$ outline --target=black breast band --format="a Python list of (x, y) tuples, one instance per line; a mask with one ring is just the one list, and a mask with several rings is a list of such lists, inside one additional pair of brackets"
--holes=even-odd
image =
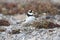
[(27, 14), (28, 18), (30, 16), (34, 16), (32, 15)]

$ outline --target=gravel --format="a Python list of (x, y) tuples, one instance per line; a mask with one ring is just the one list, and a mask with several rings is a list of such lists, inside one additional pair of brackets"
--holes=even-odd
[[(12, 24), (10, 26), (6, 27), (5, 26), (6, 31), (3, 32), (0, 32), (0, 40), (60, 40), (60, 28), (47, 29), (42, 28), (40, 29), (35, 29), (35, 28), (30, 26), (26, 27), (21, 27), (21, 24), (17, 24), (16, 20), (14, 21), (11, 16), (2, 15), (0, 16), (3, 20), (5, 17), (6, 20), (10, 21), (10, 19), (10, 17), (12, 21), (10, 23)], [(14, 30), (18, 30), (16, 29), (20, 29), (20, 33), (18, 34), (9, 34), (9, 31), (10, 31)], [(8, 32), (7, 30), (9, 29), (9, 30)], [(20, 21), (19, 20), (19, 22), (20, 22)], [(13, 23), (14, 22), (16, 23)], [(8, 20), (8, 19), (9, 19), (9, 20)]]

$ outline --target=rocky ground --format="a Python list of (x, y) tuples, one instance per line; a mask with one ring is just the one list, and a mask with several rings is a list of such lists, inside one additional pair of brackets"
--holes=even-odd
[[(25, 19), (27, 17), (24, 13), (23, 15), (19, 15), (18, 13), (17, 15), (14, 16), (9, 16), (9, 15), (2, 15), (2, 14), (0, 14), (0, 19), (8, 20), (10, 24), (10, 26), (0, 26), (1, 28), (0, 29), (5, 29), (5, 31), (0, 32), (0, 40), (60, 40), (60, 28), (45, 29), (45, 28), (38, 29), (38, 28), (32, 27), (32, 26), (27, 26), (27, 27), (21, 26), (21, 23), (23, 23)], [(13, 32), (12, 30), (14, 30)], [(23, 16), (23, 17), (22, 16)], [(12, 31), (12, 32), (11, 31)]]
[(4, 32), (5, 33), (1, 32), (3, 33), (0, 33), (0, 40), (60, 40), (60, 29), (55, 28), (53, 29), (38, 29), (40, 30), (29, 29), (25, 31), (25, 30), (18, 34), (8, 34)]
[[(16, 14), (16, 15), (14, 15), (12, 16), (12, 15), (3, 15), (3, 14), (9, 13), (10, 11), (8, 12), (8, 10), (3, 10), (2, 13), (0, 13), (0, 40), (60, 40), (60, 28), (59, 27), (60, 27), (60, 15), (56, 15), (55, 18), (52, 16), (52, 18), (50, 19), (48, 21), (55, 23), (55, 24), (57, 23), (57, 24), (59, 24), (59, 27), (58, 28), (57, 27), (54, 27), (54, 28), (49, 28), (49, 29), (46, 29), (46, 28), (40, 28), (39, 27), (37, 28), (38, 25), (41, 26), (37, 23), (37, 26), (34, 24), (32, 27), (31, 25), (28, 25), (28, 23), (24, 25), (25, 20), (27, 17), (25, 14), (21, 14), (21, 15), (20, 14), (16, 14), (16, 12), (17, 10), (15, 11), (15, 9), (14, 10), (11, 10), (11, 14), (13, 13), (13, 14)], [(36, 0), (20, 0), (18, 1), (18, 0), (0, 0), (1, 3), (4, 3), (7, 2), (7, 3), (21, 3), (19, 4), (20, 5), (20, 4), (28, 4), (29, 2), (31, 2), (31, 1), (35, 1), (39, 3), (40, 0), (36, 1)], [(60, 0), (58, 0), (56, 1), (56, 0), (51, 0), (49, 1), (49, 0), (41, 0), (41, 2), (51, 2), (53, 4), (57, 6), (60, 7), (59, 5), (60, 5)], [(36, 21), (40, 22), (46, 19), (44, 19), (42, 20), (42, 18), (45, 18), (45, 16), (42, 15), (39, 15), (40, 17), (36, 18), (37, 20)], [(15, 5), (15, 4), (10, 4), (10, 5), (8, 4), (7, 6), (10, 8), (13, 7), (13, 5)], [(0, 5), (0, 11), (1, 11), (1, 8), (5, 9), (6, 4), (5, 6)], [(50, 7), (48, 7), (48, 4), (47, 4), (47, 8), (50, 8), (49, 10), (52, 9)], [(22, 8), (21, 6), (18, 6), (18, 10), (21, 7)], [(52, 11), (54, 14), (56, 11), (54, 11), (54, 12)], [(34, 8), (34, 4), (33, 7), (31, 9)], [(60, 13), (60, 9), (58, 8)], [(22, 13), (24, 9), (22, 10)], [(46, 5), (44, 4), (43, 6)], [(27, 9), (30, 8), (28, 7)], [(39, 10), (41, 10), (38, 8)], [(19, 12), (20, 13), (21, 10)], [(50, 14), (49, 16), (51, 16)], [(55, 18), (57, 18), (55, 19)], [(59, 19), (57, 20), (57, 19)], [(51, 25), (53, 25), (51, 24)], [(53, 27), (51, 26), (51, 27)], [(36, 5), (36, 4), (35, 4)], [(57, 5), (58, 4), (58, 5)], [(11, 5), (11, 6), (10, 6)], [(50, 5), (51, 6), (51, 5)], [(42, 8), (43, 8), (43, 7)], [(52, 8), (53, 9), (53, 8)], [(10, 10), (10, 9), (9, 10)], [(55, 9), (54, 9), (55, 10)], [(2, 19), (2, 20), (1, 20)], [(33, 26), (34, 26), (34, 27)], [(35, 27), (36, 26), (36, 27)], [(49, 27), (49, 26), (48, 26)], [(38, 29), (39, 28), (39, 29)]]

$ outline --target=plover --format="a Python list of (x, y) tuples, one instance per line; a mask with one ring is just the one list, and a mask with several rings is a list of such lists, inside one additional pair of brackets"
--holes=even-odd
[(33, 16), (34, 14), (32, 10), (29, 10), (27, 14), (27, 17), (24, 23), (30, 23), (34, 22), (36, 18)]

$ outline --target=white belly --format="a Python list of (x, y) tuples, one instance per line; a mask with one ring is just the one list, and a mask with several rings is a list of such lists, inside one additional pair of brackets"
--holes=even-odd
[(27, 17), (25, 23), (33, 23), (31, 22), (35, 21), (35, 17), (33, 16), (29, 17)]

